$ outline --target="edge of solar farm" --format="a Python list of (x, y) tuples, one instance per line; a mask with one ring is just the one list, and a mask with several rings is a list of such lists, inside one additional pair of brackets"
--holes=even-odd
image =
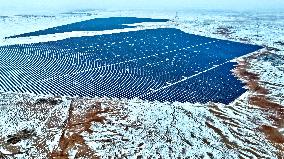
[[(263, 115), (268, 119), (269, 123), (258, 123), (259, 127), (257, 130), (262, 131), (274, 146), (281, 151), (283, 151), (284, 132), (283, 121), (284, 94), (283, 83), (284, 79), (283, 72), (283, 67), (284, 45), (280, 35), (283, 34), (283, 30), (279, 30), (284, 24), (283, 19), (280, 18), (282, 14), (280, 13), (274, 16), (270, 15), (273, 13), (264, 11), (254, 14), (233, 17), (239, 13), (230, 13), (229, 11), (225, 13), (224, 20), (215, 20), (218, 18), (223, 16), (218, 13), (211, 17), (206, 15), (203, 19), (198, 13), (194, 16), (190, 16), (190, 20), (178, 19), (175, 23), (179, 24), (179, 28), (187, 32), (191, 31), (197, 34), (206, 35), (211, 35), (211, 36), (223, 39), (233, 39), (231, 40), (247, 43), (252, 43), (266, 47), (260, 51), (249, 55), (241, 57), (236, 60), (239, 64), (236, 70), (234, 71), (237, 76), (247, 84), (248, 92), (244, 94), (244, 96), (248, 99), (242, 100), (242, 98), (231, 104), (234, 106), (244, 102), (246, 106), (259, 109), (263, 111)], [(274, 25), (269, 24), (272, 17), (278, 23)], [(251, 20), (242, 24), (243, 19)], [(192, 27), (199, 24), (202, 28)], [(280, 156), (277, 158), (282, 158), (283, 153), (279, 153)], [(267, 19), (263, 21), (259, 21), (258, 19)], [(236, 25), (235, 21), (240, 22)], [(212, 24), (208, 23), (209, 20)]]

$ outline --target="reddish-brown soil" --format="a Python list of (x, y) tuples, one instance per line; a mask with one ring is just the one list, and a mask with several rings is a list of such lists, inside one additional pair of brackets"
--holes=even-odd
[(271, 53), (270, 52), (266, 51), (265, 51), (259, 54), (250, 55), (252, 56), (246, 58), (246, 60), (242, 61), (238, 61), (239, 65), (235, 71), (234, 70), (235, 74), (246, 82), (248, 88), (252, 91), (256, 93), (257, 94), (250, 97), (249, 98), (249, 104), (259, 107), (264, 112), (262, 113), (267, 114), (267, 116), (273, 123), (273, 125), (260, 125), (259, 130), (265, 134), (267, 139), (271, 141), (279, 149), (281, 154), (283, 153), (284, 136), (279, 132), (279, 128), (283, 128), (284, 124), (284, 106), (282, 106), (276, 103), (271, 101), (267, 96), (269, 93), (269, 91), (263, 87), (259, 85), (259, 76), (253, 73), (247, 71), (247, 70), (249, 66), (249, 60), (252, 59), (256, 58), (259, 56), (264, 56)]
[(253, 73), (247, 71), (248, 62), (246, 61), (239, 61), (238, 60), (239, 64), (235, 71), (234, 71), (236, 75), (240, 77), (246, 81), (246, 84), (249, 89), (254, 92), (257, 92), (259, 94), (268, 94), (269, 92), (268, 90), (263, 87), (259, 85), (258, 80), (259, 82), (259, 76), (257, 74)]
[(277, 130), (278, 129), (271, 126), (264, 125), (260, 127), (260, 130), (266, 134), (267, 138), (275, 143), (284, 143), (284, 136)]
[(69, 114), (67, 119), (66, 124), (62, 132), (60, 139), (59, 144), (56, 150), (52, 152), (49, 156), (54, 159), (68, 159), (68, 151), (73, 150), (71, 149), (76, 149), (77, 152), (75, 158), (79, 158), (81, 157), (88, 158), (92, 159), (99, 158), (94, 150), (91, 149), (85, 142), (84, 138), (80, 134), (83, 132), (94, 133), (91, 129), (92, 123), (98, 123), (103, 124), (106, 119), (104, 116), (105, 113), (110, 113), (108, 114), (116, 113), (115, 110), (110, 107), (102, 108), (102, 103), (98, 102), (94, 102), (93, 104), (88, 105), (84, 105), (85, 108), (83, 112), (80, 106), (83, 105), (80, 100), (74, 100), (71, 104), (69, 110)]

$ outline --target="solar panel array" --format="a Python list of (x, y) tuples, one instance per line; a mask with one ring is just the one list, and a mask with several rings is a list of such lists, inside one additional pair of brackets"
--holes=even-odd
[(14, 38), (25, 37), (36, 36), (52, 34), (76, 31), (100, 31), (117, 29), (134, 28), (137, 26), (130, 26), (129, 24), (141, 23), (146, 22), (166, 22), (169, 20), (167, 19), (158, 19), (146, 18), (126, 17), (112, 17), (110, 18), (98, 18), (74, 23), (51, 28), (28, 33), (7, 37), (5, 38)]
[(48, 42), (25, 45), (17, 45), (0, 47), (0, 87), (2, 91), (25, 92), (32, 92), (38, 94), (45, 94), (94, 97), (97, 96), (101, 97), (105, 96), (109, 97), (126, 98), (139, 98), (152, 101), (156, 100), (161, 101), (178, 102), (205, 103), (210, 101), (214, 102), (229, 103), (245, 92), (244, 84), (232, 75), (231, 71), (234, 67), (235, 63), (229, 62), (233, 58), (252, 52), (261, 48), (260, 46), (251, 45), (199, 36), (185, 33), (180, 30), (172, 28), (163, 28), (105, 35), (101, 35), (90, 37), (71, 38), (53, 42)]

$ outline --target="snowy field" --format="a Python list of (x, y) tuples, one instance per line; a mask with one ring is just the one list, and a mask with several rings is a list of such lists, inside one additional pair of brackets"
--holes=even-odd
[[(284, 113), (283, 109), (284, 97), (284, 13), (264, 12), (255, 13), (251, 12), (240, 13), (234, 12), (195, 10), (196, 11), (172, 12), (132, 11), (93, 11), (41, 16), (15, 16), (9, 15), (0, 17), (0, 45), (27, 44), (38, 42), (54, 41), (72, 37), (89, 36), (158, 28), (176, 28), (186, 32), (209, 37), (265, 46), (264, 49), (233, 60), (240, 64), (234, 71), (236, 76), (244, 82), (249, 90), (233, 102), (227, 105), (218, 103), (196, 104), (187, 103), (151, 102), (138, 99), (129, 100), (125, 99), (103, 98), (54, 97), (46, 95), (38, 96), (31, 94), (17, 94), (9, 92), (2, 92), (0, 96), (0, 158), (106, 158), (110, 157), (117, 158), (226, 158), (284, 158)], [(6, 37), (100, 17), (116, 17), (119, 16), (129, 16), (134, 17), (171, 19), (165, 23), (150, 23), (134, 24), (138, 27), (116, 30), (92, 32), (73, 32), (34, 37), (11, 39), (4, 39)]]

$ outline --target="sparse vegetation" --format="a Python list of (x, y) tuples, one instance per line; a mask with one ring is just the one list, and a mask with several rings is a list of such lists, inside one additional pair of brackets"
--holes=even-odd
[(233, 28), (234, 27), (228, 26), (229, 27), (225, 26), (222, 26), (218, 27), (215, 33), (212, 34), (218, 34), (222, 35), (226, 37), (229, 37), (230, 35), (235, 33), (233, 30), (232, 32)]
[(41, 104), (42, 104), (57, 105), (63, 102), (60, 98), (55, 98), (57, 97), (53, 98), (52, 97), (50, 98), (41, 98), (36, 100), (34, 104), (36, 105)]
[(35, 134), (34, 130), (31, 130), (25, 129), (21, 131), (20, 131), (17, 133), (12, 135), (8, 135), (7, 138), (8, 138), (7, 143), (12, 144), (16, 144), (21, 141), (24, 140), (28, 139), (34, 136), (35, 136)]
[(274, 43), (279, 45), (284, 46), (284, 42), (280, 41), (276, 41), (278, 42), (274, 42)]

